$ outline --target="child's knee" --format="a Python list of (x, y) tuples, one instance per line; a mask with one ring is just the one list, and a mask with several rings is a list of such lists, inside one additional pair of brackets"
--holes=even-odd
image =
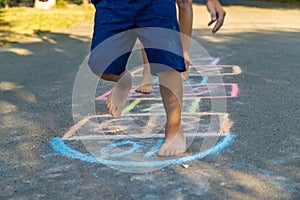
[(179, 9), (192, 9), (192, 0), (177, 0), (177, 2)]
[(105, 74), (97, 74), (97, 76), (98, 76), (102, 79), (108, 81), (117, 82), (119, 80), (120, 76), (112, 74), (107, 74), (103, 73)]

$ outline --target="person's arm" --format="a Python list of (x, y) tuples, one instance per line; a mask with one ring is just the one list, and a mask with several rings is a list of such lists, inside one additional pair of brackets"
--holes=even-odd
[(216, 33), (222, 26), (223, 25), (226, 13), (223, 9), (223, 8), (219, 1), (217, 0), (206, 0), (207, 4), (207, 8), (211, 15), (211, 20), (208, 24), (208, 26), (212, 25), (215, 21), (216, 23), (213, 29), (212, 30), (213, 33)]

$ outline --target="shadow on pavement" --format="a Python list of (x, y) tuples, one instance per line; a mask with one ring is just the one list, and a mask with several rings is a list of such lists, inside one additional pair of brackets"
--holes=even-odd
[[(228, 100), (228, 112), (234, 123), (232, 132), (238, 135), (234, 144), (226, 149), (218, 155), (189, 163), (190, 167), (186, 169), (180, 166), (170, 166), (161, 170), (145, 174), (131, 174), (119, 172), (102, 165), (74, 160), (56, 154), (48, 142), (55, 136), (61, 137), (73, 124), (71, 112), (71, 101), (73, 84), (78, 67), (89, 52), (90, 41), (88, 37), (56, 33), (44, 35), (42, 38), (43, 42), (12, 45), (1, 49), (0, 54), (0, 86), (1, 100), (0, 136), (1, 154), (0, 158), (1, 188), (0, 198), (26, 198), (31, 199), (44, 197), (54, 199), (75, 198), (116, 199), (164, 199), (169, 198), (196, 199), (200, 197), (206, 199), (294, 199), (299, 196), (299, 167), (296, 159), (300, 149), (299, 134), (299, 85), (299, 49), (300, 39), (298, 33), (277, 31), (247, 32), (235, 34), (219, 34), (213, 38), (208, 30), (194, 30), (195, 39), (214, 57), (219, 57), (222, 64), (239, 65), (242, 69), (242, 74), (237, 76), (224, 77), (224, 82), (238, 83), (240, 88), (239, 98)], [(246, 105), (235, 105), (236, 101), (242, 102)]]
[(42, 42), (25, 43), (1, 47), (0, 54), (0, 109), (1, 115), (0, 122), (1, 170), (1, 197), (15, 195), (27, 196), (25, 191), (38, 187), (36, 183), (40, 181), (37, 177), (43, 177), (44, 170), (51, 168), (52, 164), (43, 162), (42, 155), (52, 151), (48, 142), (55, 136), (67, 130), (72, 124), (71, 107), (72, 89), (77, 69), (89, 51), (89, 38), (56, 33), (41, 36)]
[[(240, 186), (235, 185), (234, 181), (231, 189), (226, 188), (227, 192), (246, 195), (245, 197), (255, 199), (272, 198), (272, 191), (276, 191), (277, 186), (281, 187), (283, 194), (288, 199), (297, 199), (299, 196), (299, 182), (300, 178), (297, 165), (299, 162), (299, 150), (300, 144), (298, 131), (300, 127), (297, 119), (300, 114), (297, 104), (300, 94), (300, 87), (299, 61), (300, 49), (297, 47), (300, 43), (300, 37), (298, 32), (272, 31), (266, 31), (246, 32), (234, 34), (228, 33), (221, 33), (211, 37), (209, 31), (194, 30), (195, 39), (214, 57), (219, 57), (222, 64), (232, 64), (240, 66), (242, 70), (242, 74), (234, 77), (223, 77), (224, 82), (234, 82), (239, 84), (239, 97), (236, 99), (229, 99), (227, 109), (233, 123), (232, 133), (236, 133), (238, 136), (235, 142), (230, 148), (225, 150), (217, 160), (222, 160), (224, 166), (230, 167), (229, 171), (224, 168), (223, 175), (228, 174), (231, 179), (235, 179), (240, 182)], [(257, 187), (252, 187), (251, 184), (262, 185), (267, 184), (268, 180), (275, 184), (267, 186), (270, 190), (262, 190)], [(244, 102), (244, 105), (237, 105), (234, 101)], [(242, 185), (243, 179), (247, 180)], [(271, 196), (263, 196), (267, 194)]]

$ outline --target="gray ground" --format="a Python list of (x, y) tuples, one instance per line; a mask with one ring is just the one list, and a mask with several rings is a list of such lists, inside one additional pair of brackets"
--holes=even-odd
[(195, 6), (194, 38), (204, 46), (211, 56), (220, 58), (220, 64), (237, 65), (243, 70), (240, 75), (224, 77), (224, 82), (237, 83), (239, 87), (239, 94), (237, 98), (227, 99), (227, 112), (234, 124), (230, 131), (238, 136), (233, 144), (217, 154), (187, 163), (190, 167), (184, 168), (180, 165), (171, 165), (159, 170), (142, 174), (125, 173), (103, 165), (69, 158), (54, 151), (49, 142), (55, 137), (62, 137), (73, 124), (72, 113), (72, 89), (77, 69), (89, 51), (91, 31), (91, 22), (70, 29), (46, 35), (35, 41), (30, 41), (10, 46), (3, 46), (0, 50), (0, 114), (0, 142), (1, 146), (0, 159), (0, 199), (296, 199), (300, 199), (300, 167), (299, 150), (300, 144), (299, 129), (300, 70), (299, 66), (300, 44), (300, 10), (285, 8), (272, 4), (268, 6), (244, 6), (240, 5), (224, 7), (228, 13), (226, 24), (219, 34), (212, 36), (205, 25), (209, 17), (203, 6)]

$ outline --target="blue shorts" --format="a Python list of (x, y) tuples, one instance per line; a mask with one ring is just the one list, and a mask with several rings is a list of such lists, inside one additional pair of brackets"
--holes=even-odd
[(89, 65), (94, 74), (112, 74), (119, 75), (125, 71), (127, 62), (137, 38), (141, 41), (146, 51), (151, 68), (151, 73), (155, 75), (160, 72), (168, 70), (176, 70), (180, 72), (186, 71), (184, 61), (178, 23), (176, 13), (176, 7), (175, 0), (92, 0), (96, 9), (94, 24), (94, 30), (91, 49), (92, 49), (89, 59)]

